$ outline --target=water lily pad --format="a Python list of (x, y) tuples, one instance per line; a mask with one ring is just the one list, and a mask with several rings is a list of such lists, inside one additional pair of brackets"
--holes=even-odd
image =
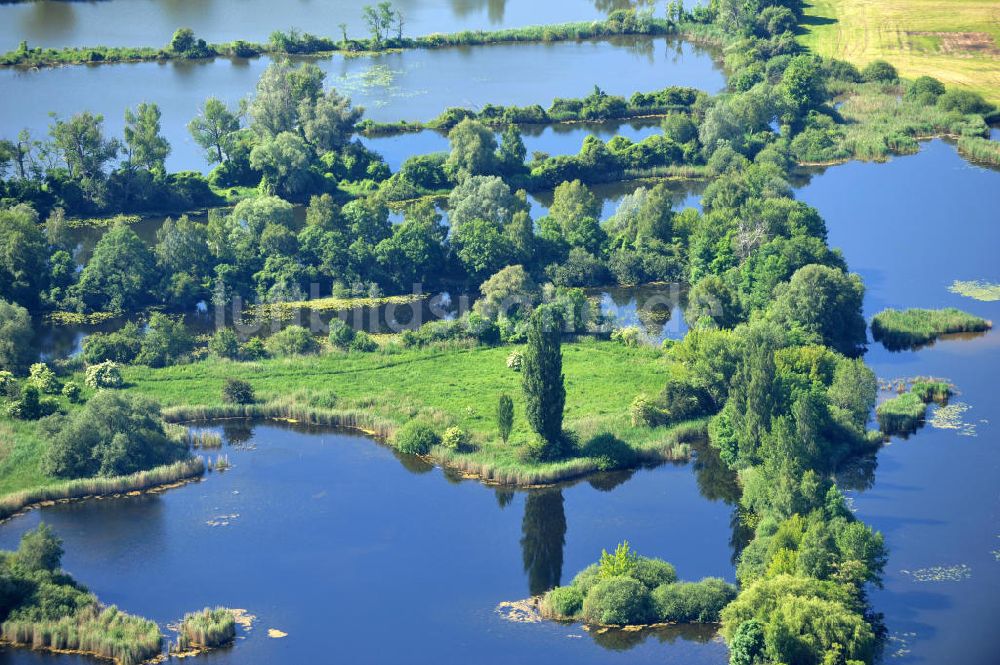
[(948, 288), (951, 292), (977, 300), (989, 302), (1000, 300), (1000, 284), (980, 280), (964, 281), (957, 280)]

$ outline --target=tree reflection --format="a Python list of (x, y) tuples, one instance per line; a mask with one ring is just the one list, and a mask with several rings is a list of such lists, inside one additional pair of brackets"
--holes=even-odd
[(561, 490), (532, 491), (526, 495), (521, 544), (524, 570), (528, 576), (530, 595), (538, 595), (560, 584), (563, 561), (563, 551), (567, 526), (564, 509), (564, 501)]
[(495, 24), (502, 23), (505, 15), (506, 4), (507, 0), (451, 0), (452, 12), (459, 17), (464, 17), (472, 13), (480, 12), (484, 8), (486, 8), (489, 21)]

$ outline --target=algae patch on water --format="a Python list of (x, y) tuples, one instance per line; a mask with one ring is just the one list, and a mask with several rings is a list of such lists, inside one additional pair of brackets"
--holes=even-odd
[(506, 620), (518, 623), (538, 623), (542, 621), (542, 617), (539, 613), (537, 600), (536, 597), (517, 601), (505, 601), (498, 604), (495, 611)]
[(953, 293), (974, 299), (987, 302), (991, 302), (1000, 300), (1000, 284), (979, 280), (965, 281), (955, 280), (948, 290)]
[(280, 639), (286, 637), (288, 634), (278, 629), (270, 628), (267, 633), (269, 638), (276, 639)]
[(910, 570), (902, 570), (901, 573), (911, 576), (915, 582), (940, 582), (963, 581), (971, 577), (971, 567), (964, 564), (949, 566), (936, 566), (909, 571)]

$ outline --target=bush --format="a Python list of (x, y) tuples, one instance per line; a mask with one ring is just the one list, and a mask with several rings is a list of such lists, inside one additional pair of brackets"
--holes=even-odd
[(362, 331), (356, 332), (350, 346), (351, 351), (364, 352), (373, 352), (379, 349), (378, 344), (372, 336), (366, 332)]
[(884, 60), (879, 59), (871, 62), (862, 70), (861, 75), (864, 82), (878, 82), (891, 83), (898, 80), (898, 74), (895, 68), (891, 64)]
[(649, 427), (655, 427), (661, 425), (665, 420), (665, 413), (645, 395), (640, 394), (635, 398), (630, 406), (630, 420), (633, 426), (638, 427), (642, 426)]
[(251, 404), (255, 402), (255, 396), (253, 388), (249, 382), (243, 380), (228, 378), (223, 387), (222, 394), (224, 402), (235, 404)]
[(140, 352), (142, 337), (142, 333), (138, 325), (133, 322), (128, 322), (119, 330), (108, 333), (92, 333), (83, 340), (83, 358), (89, 364), (96, 364), (110, 360), (123, 364), (132, 363)]
[(642, 340), (642, 332), (636, 325), (614, 329), (611, 334), (611, 340), (618, 342), (627, 347), (638, 347)]
[(633, 570), (631, 576), (641, 582), (651, 591), (663, 585), (676, 583), (677, 579), (676, 568), (671, 564), (658, 558), (639, 557)]
[(519, 351), (513, 351), (507, 356), (506, 363), (507, 367), (516, 372), (520, 372), (523, 364), (523, 353)]
[(235, 332), (227, 328), (224, 328), (217, 331), (208, 342), (208, 348), (210, 352), (217, 357), (235, 360), (240, 357), (240, 347), (239, 340)]
[(585, 597), (582, 607), (583, 618), (589, 623), (603, 625), (633, 625), (650, 623), (656, 618), (650, 593), (642, 583), (630, 577), (616, 576), (601, 579), (594, 584)]
[(39, 391), (46, 394), (57, 394), (61, 391), (61, 386), (53, 371), (44, 363), (36, 363), (30, 366), (29, 375), (27, 381), (28, 385), (32, 385), (38, 388)]
[(14, 372), (21, 372), (30, 362), (34, 354), (31, 347), (33, 334), (30, 315), (27, 309), (19, 305), (0, 298), (0, 368)]
[(346, 323), (339, 319), (330, 322), (329, 341), (333, 347), (346, 350), (350, 347), (355, 338), (355, 331)]
[(718, 578), (706, 578), (698, 582), (679, 582), (661, 585), (652, 592), (652, 601), (659, 621), (680, 622), (715, 623), (719, 621), (722, 609), (737, 596), (735, 587)]
[(432, 427), (428, 424), (420, 420), (415, 419), (409, 421), (397, 430), (392, 439), (392, 444), (403, 453), (418, 455), (427, 454), (433, 447), (439, 443), (440, 439)]
[(612, 434), (608, 433), (603, 433), (594, 437), (586, 443), (582, 450), (582, 454), (596, 459), (598, 468), (605, 471), (632, 467), (637, 463), (637, 453), (626, 443)]
[(22, 420), (35, 420), (52, 414), (58, 409), (58, 403), (50, 397), (43, 397), (40, 390), (35, 385), (27, 384), (24, 388), (19, 399), (10, 403), (7, 408), (7, 412), (10, 417)]
[(118, 363), (111, 361), (107, 361), (87, 367), (85, 375), (85, 384), (89, 387), (96, 389), (105, 388), (117, 389), (122, 387), (124, 383)]
[(277, 357), (318, 353), (319, 345), (308, 329), (301, 326), (292, 325), (285, 328), (269, 337), (264, 345), (268, 353)]
[(445, 432), (441, 440), (443, 446), (453, 450), (459, 449), (468, 444), (468, 437), (464, 430), (458, 427), (454, 426), (448, 428)]
[(956, 111), (962, 114), (984, 114), (989, 113), (995, 108), (980, 95), (972, 91), (955, 89), (947, 91), (938, 97), (937, 102), (938, 107), (945, 111)]
[(240, 357), (245, 360), (252, 361), (260, 360), (266, 358), (268, 355), (267, 347), (262, 339), (255, 337), (246, 341), (240, 348)]
[(18, 391), (17, 382), (14, 376), (10, 371), (0, 370), (0, 397), (15, 397)]
[(190, 353), (194, 346), (194, 338), (187, 329), (182, 320), (159, 313), (154, 313), (151, 317), (148, 327), (142, 338), (141, 349), (135, 362), (153, 367), (163, 367), (174, 364)]
[(569, 619), (575, 617), (581, 612), (584, 598), (580, 590), (575, 586), (565, 586), (555, 588), (548, 592), (543, 600), (543, 607), (546, 612), (556, 618), (562, 618)]
[(71, 381), (65, 384), (62, 389), (62, 394), (72, 403), (77, 403), (80, 401), (82, 389), (78, 383)]

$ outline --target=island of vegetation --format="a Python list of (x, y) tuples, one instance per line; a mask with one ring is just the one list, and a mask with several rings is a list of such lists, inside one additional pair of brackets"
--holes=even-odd
[(593, 626), (633, 626), (663, 623), (718, 623), (722, 609), (736, 597), (736, 587), (718, 578), (707, 578), (698, 582), (679, 582), (674, 567), (665, 561), (640, 556), (631, 549), (627, 541), (618, 545), (613, 554), (603, 550), (600, 561), (579, 572), (569, 585), (553, 588), (540, 600), (540, 610), (543, 616), (560, 620), (582, 620)]
[(992, 322), (954, 308), (947, 308), (935, 310), (910, 308), (905, 310), (887, 309), (875, 315), (871, 323), (871, 328), (874, 339), (890, 350), (900, 350), (930, 343), (947, 334), (985, 332), (992, 327)]
[(876, 417), (881, 431), (887, 435), (906, 436), (913, 433), (923, 425), (928, 405), (932, 402), (946, 404), (953, 391), (952, 386), (945, 381), (927, 380), (917, 380), (912, 383), (910, 389), (880, 403), (876, 408)]
[[(588, 137), (577, 155), (527, 155), (516, 122), (529, 122), (520, 109), (496, 107), (473, 114), (452, 113), (448, 153), (413, 156), (393, 175), (383, 159), (356, 140), (363, 112), (330, 88), (315, 64), (272, 63), (242, 113), (210, 98), (190, 126), (214, 171), (167, 173), (159, 109), (151, 103), (127, 110), (124, 140), (104, 136), (102, 118), (86, 112), (55, 121), (48, 141), (25, 134), (0, 144), (0, 390), (4, 402), (0, 433), (14, 442), (0, 462), (0, 491), (31, 497), (88, 494), (87, 487), (133, 488), (145, 478), (168, 482), (204, 472), (189, 450), (204, 443), (173, 424), (222, 417), (280, 418), (365, 430), (398, 449), (498, 484), (532, 485), (689, 454), (686, 443), (706, 436), (739, 481), (739, 519), (753, 537), (738, 557), (738, 589), (718, 580), (680, 583), (668, 563), (634, 557), (625, 546), (542, 601), (551, 616), (613, 624), (719, 620), (733, 665), (792, 663), (835, 665), (874, 662), (883, 629), (866, 591), (880, 584), (887, 554), (882, 536), (854, 517), (833, 477), (844, 460), (879, 446), (881, 434), (868, 428), (879, 385), (861, 357), (867, 343), (862, 281), (827, 243), (826, 225), (816, 210), (793, 197), (790, 182), (795, 165), (914, 152), (919, 139), (934, 135), (983, 137), (994, 107), (979, 95), (927, 77), (905, 82), (885, 60), (856, 66), (804, 51), (795, 36), (805, 7), (796, 1), (717, 0), (688, 12), (673, 2), (667, 14), (685, 35), (722, 46), (730, 89), (716, 97), (675, 89), (625, 101), (596, 89), (589, 97), (534, 113), (543, 121), (648, 108), (664, 111), (663, 133), (640, 141)], [(255, 301), (270, 314), (313, 300), (344, 309), (357, 297), (406, 306), (416, 284), (476, 294), (472, 311), (395, 333), (358, 330), (337, 319), (314, 331), (286, 319), (274, 335), (241, 334), (228, 327), (195, 336), (179, 316), (199, 305)], [(655, 346), (603, 319), (585, 287), (685, 282), (686, 337)], [(40, 317), (127, 318), (118, 329), (88, 335), (79, 356), (40, 364), (31, 340)], [(669, 188), (658, 182), (637, 188), (606, 221), (588, 184), (640, 176), (708, 178), (699, 209), (675, 209)], [(91, 254), (77, 266), (71, 219), (156, 211), (189, 212), (210, 207), (209, 213), (167, 219), (148, 243), (122, 217), (104, 226)], [(209, 646), (230, 634), (226, 617), (210, 610), (185, 620), (185, 642)], [(880, 406), (879, 422), (948, 393), (931, 385)], [(33, 644), (33, 627), (77, 620), (27, 612), (3, 634)], [(109, 645), (123, 619), (90, 603), (85, 619)], [(533, 220), (524, 189), (555, 189), (547, 215)], [(908, 339), (922, 333), (923, 315), (901, 327)], [(405, 202), (402, 223), (391, 223), (389, 203)], [(447, 224), (430, 196), (447, 196)]]

